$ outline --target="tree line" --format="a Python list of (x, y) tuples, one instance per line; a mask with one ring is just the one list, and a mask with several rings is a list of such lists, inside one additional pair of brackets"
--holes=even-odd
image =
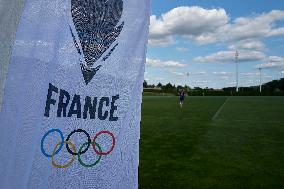
[(230, 95), (239, 96), (254, 96), (258, 95), (271, 96), (277, 95), (278, 96), (284, 96), (284, 78), (282, 78), (278, 80), (274, 80), (263, 84), (261, 88), (262, 88), (261, 93), (260, 90), (260, 86), (240, 87), (238, 92), (236, 92), (236, 87), (228, 87), (220, 89), (216, 89), (205, 87), (207, 88), (203, 88), (197, 87), (192, 88), (186, 85), (183, 86), (179, 85), (174, 85), (170, 83), (168, 83), (164, 85), (161, 83), (156, 84), (158, 85), (153, 84), (149, 84), (144, 80), (143, 86), (144, 90), (143, 89), (144, 95), (149, 95), (153, 94), (160, 95), (165, 95), (169, 94), (174, 95), (178, 95), (179, 91), (183, 89), (185, 91), (189, 94), (187, 95), (196, 96), (226, 96)]

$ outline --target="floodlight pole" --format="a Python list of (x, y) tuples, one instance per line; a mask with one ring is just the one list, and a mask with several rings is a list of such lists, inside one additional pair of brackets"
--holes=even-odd
[(279, 79), (278, 80), (280, 81), (282, 76), (282, 72), (280, 70), (279, 75)]
[(240, 91), (239, 90), (238, 87), (239, 89), (238, 82), (238, 58), (239, 54), (237, 50), (236, 51), (235, 55), (236, 67), (236, 92)]
[(261, 94), (262, 90), (262, 68), (259, 68), (259, 73), (260, 77), (259, 80), (260, 84), (259, 85), (259, 90)]

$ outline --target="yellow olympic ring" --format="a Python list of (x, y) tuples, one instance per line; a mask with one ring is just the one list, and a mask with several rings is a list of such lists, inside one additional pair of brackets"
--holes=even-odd
[[(75, 156), (77, 155), (72, 155), (72, 157), (71, 161), (64, 165), (58, 165), (56, 162), (55, 163), (53, 158), (59, 145), (61, 145), (62, 142), (61, 141), (57, 143), (53, 151), (52, 155), (51, 159), (52, 157), (52, 166), (56, 168), (66, 168), (70, 166), (71, 166), (71, 165), (75, 159)], [(66, 144), (70, 145), (74, 153), (75, 152), (76, 154), (76, 148), (74, 144), (69, 141), (64, 141), (64, 144)]]

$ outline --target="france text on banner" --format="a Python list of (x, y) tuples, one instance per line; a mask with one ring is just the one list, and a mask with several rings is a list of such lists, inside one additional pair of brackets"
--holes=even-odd
[(142, 84), (144, 76), (145, 57), (150, 13), (149, 0), (26, 0), (23, 13), (20, 19), (10, 63), (6, 83), (2, 110), (0, 116), (0, 150), (5, 153), (0, 153), (0, 188), (129, 188), (138, 188), (138, 171)]

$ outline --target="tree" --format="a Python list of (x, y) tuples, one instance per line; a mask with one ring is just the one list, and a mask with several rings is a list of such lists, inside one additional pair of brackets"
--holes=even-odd
[(179, 91), (183, 89), (183, 87), (179, 85), (177, 87), (177, 91)]
[(190, 87), (186, 85), (185, 84), (184, 89), (185, 91), (189, 91), (190, 89)]
[(148, 86), (147, 82), (146, 81), (145, 79), (143, 83), (143, 88), (147, 88)]
[(166, 92), (172, 92), (170, 93), (175, 92), (175, 86), (174, 86), (170, 83), (166, 84), (164, 87), (163, 85), (163, 90)]

